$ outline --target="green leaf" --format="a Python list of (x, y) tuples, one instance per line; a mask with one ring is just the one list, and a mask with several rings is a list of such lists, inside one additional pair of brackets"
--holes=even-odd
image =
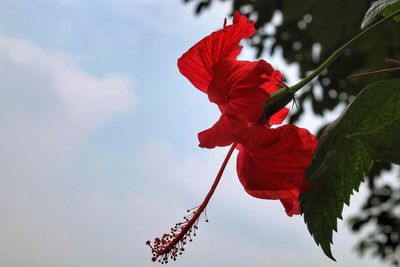
[(398, 117), (390, 122), (378, 128), (371, 131), (365, 132), (357, 133), (349, 137), (356, 138), (361, 140), (363, 144), (367, 149), (371, 156), (376, 160), (380, 160), (397, 164), (400, 164), (400, 117)]
[[(392, 5), (400, 2), (399, 0), (379, 0), (375, 2), (373, 2), (373, 3), (366, 13), (361, 25), (361, 29), (363, 29), (367, 27), (373, 23), (376, 18), (382, 14), (384, 10), (391, 13), (386, 15), (388, 15), (392, 14), (395, 11), (400, 9), (393, 10), (391, 9), (385, 9)], [(397, 15), (396, 18), (398, 17)]]
[[(386, 17), (387, 17), (395, 12), (400, 11), (400, 1), (397, 1), (397, 2), (393, 4), (388, 6), (384, 9), (382, 14)], [(394, 17), (394, 19), (396, 22), (400, 22), (400, 15), (398, 15)]]
[(342, 115), (325, 130), (321, 136), (320, 141), (312, 162), (306, 173), (306, 178), (312, 182), (313, 188), (311, 192), (303, 192), (300, 197), (300, 205), (309, 231), (314, 238), (317, 245), (320, 245), (326, 255), (335, 261), (331, 251), (332, 236), (333, 231), (337, 231), (337, 218), (342, 219), (341, 215), (344, 203), (348, 205), (353, 190), (358, 190), (360, 183), (364, 180), (364, 176), (370, 169), (373, 159), (359, 138), (351, 137), (353, 133), (368, 133), (376, 130), (397, 118), (400, 117), (400, 79), (378, 82), (364, 89), (360, 93)]

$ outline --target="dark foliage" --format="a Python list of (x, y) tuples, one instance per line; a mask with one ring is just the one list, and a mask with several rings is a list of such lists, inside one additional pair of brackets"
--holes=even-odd
[[(308, 72), (314, 69), (340, 46), (360, 32), (361, 21), (373, 0), (348, 1), (344, 0), (335, 1), (325, 0), (229, 0), (184, 0), (184, 2), (195, 2), (195, 13), (199, 14), (212, 6), (213, 2), (224, 1), (232, 5), (232, 11), (237, 10), (255, 20), (256, 33), (250, 42), (257, 52), (258, 57), (262, 56), (265, 51), (271, 54), (281, 48), (284, 59), (289, 63), (298, 63), (300, 67), (300, 76), (305, 77)], [(302, 89), (301, 94), (296, 96), (299, 107), (290, 119), (291, 123), (297, 121), (304, 112), (303, 106), (305, 102), (311, 101), (314, 114), (322, 115), (342, 103), (348, 104), (360, 90), (375, 81), (393, 77), (399, 77), (398, 73), (382, 74), (366, 78), (347, 80), (347, 76), (359, 73), (390, 67), (390, 63), (386, 62), (386, 58), (400, 59), (400, 25), (393, 23), (387, 23), (379, 29), (373, 32), (358, 42), (353, 48), (346, 50), (340, 58), (311, 84)], [(376, 162), (371, 170), (371, 174), (368, 180), (370, 195), (359, 214), (350, 219), (351, 228), (356, 232), (368, 225), (374, 226), (374, 230), (367, 236), (363, 237), (358, 246), (358, 250), (363, 253), (369, 251), (385, 260), (395, 263), (399, 260), (395, 255), (399, 253), (400, 241), (400, 215), (394, 211), (400, 208), (400, 188), (394, 188), (388, 185), (378, 186), (379, 175), (382, 170), (391, 168), (390, 164)], [(281, 14), (281, 23), (274, 25), (271, 19), (277, 14)]]
[(390, 164), (382, 162), (375, 162), (371, 169), (370, 176), (368, 180), (368, 185), (370, 189), (370, 195), (362, 207), (360, 213), (350, 218), (349, 223), (353, 232), (358, 232), (369, 223), (374, 225), (373, 229), (369, 231), (357, 245), (358, 250), (362, 255), (368, 250), (378, 257), (397, 266), (400, 264), (400, 207), (400, 188), (395, 188), (387, 184), (379, 184), (377, 180), (382, 170), (390, 170)]

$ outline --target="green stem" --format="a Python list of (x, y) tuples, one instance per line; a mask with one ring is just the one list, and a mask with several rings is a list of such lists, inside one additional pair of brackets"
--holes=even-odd
[[(295, 93), (316, 77), (327, 67), (336, 60), (336, 59), (345, 49), (349, 47), (353, 44), (360, 38), (366, 34), (371, 31), (376, 27), (382, 24), (393, 17), (399, 14), (400, 14), (400, 11), (396, 11), (390, 15), (380, 20), (367, 28), (361, 32), (349, 41), (343, 45), (338, 49), (327, 59), (316, 69), (313, 71), (305, 78), (296, 84), (288, 88), (287, 90), (292, 93)], [(273, 97), (273, 94), (271, 94), (271, 97)]]
[(347, 48), (353, 44), (360, 38), (366, 34), (371, 31), (376, 27), (382, 24), (396, 15), (400, 14), (400, 11), (397, 11), (375, 23), (361, 32), (349, 41), (343, 45), (338, 49), (316, 69), (313, 71), (306, 77), (296, 84), (288, 88), (284, 87), (271, 93), (271, 98), (265, 103), (264, 108), (264, 116), (263, 118), (264, 122), (268, 122), (269, 118), (283, 107), (287, 105), (293, 98), (295, 93), (316, 77), (326, 68), (335, 61), (338, 56)]

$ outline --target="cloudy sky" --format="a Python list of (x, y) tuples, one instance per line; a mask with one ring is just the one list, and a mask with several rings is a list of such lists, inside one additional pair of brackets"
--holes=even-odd
[[(207, 97), (195, 89), (177, 72), (176, 61), (191, 45), (221, 26), (230, 9), (228, 3), (215, 5), (200, 17), (193, 16), (193, 5), (183, 5), (180, 0), (109, 0), (1, 0), (0, 5), (0, 247), (0, 266), (18, 267), (75, 266), (155, 266), (144, 242), (164, 233), (184, 215), (186, 210), (200, 203), (219, 168), (227, 149), (202, 150), (197, 147), (197, 132), (209, 127), (218, 117), (218, 109), (209, 103)], [(279, 202), (253, 199), (244, 192), (238, 180), (233, 159), (230, 163), (219, 187), (207, 210), (211, 222), (200, 224), (200, 231), (194, 242), (173, 266), (379, 266), (378, 262), (370, 258), (358, 258), (353, 249), (357, 238), (349, 234), (346, 225), (341, 222), (333, 250), (337, 264), (326, 258), (310, 237), (301, 217), (288, 218)], [(296, 66), (289, 66), (280, 60), (279, 53), (272, 58), (265, 54), (265, 59), (284, 72), (292, 82), (297, 78)], [(322, 119), (311, 116), (301, 122), (302, 126), (316, 130)], [(360, 202), (362, 191), (352, 202), (352, 206), (344, 214), (355, 212)], [(253, 59), (253, 50), (246, 48), (241, 58)], [(327, 118), (333, 120), (335, 112)]]

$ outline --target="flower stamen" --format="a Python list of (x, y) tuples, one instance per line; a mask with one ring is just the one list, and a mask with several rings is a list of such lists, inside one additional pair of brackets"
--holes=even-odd
[(146, 245), (150, 246), (152, 253), (152, 261), (157, 261), (162, 264), (167, 263), (170, 259), (175, 261), (178, 255), (181, 255), (187, 242), (187, 241), (192, 242), (192, 235), (196, 237), (196, 230), (198, 230), (198, 226), (200, 215), (204, 212), (207, 223), (208, 219), (206, 211), (206, 207), (214, 192), (221, 178), (227, 164), (237, 144), (233, 143), (225, 158), (215, 179), (208, 193), (200, 206), (187, 210), (187, 212), (191, 214), (183, 217), (184, 221), (178, 223), (173, 227), (171, 228), (170, 233), (164, 234), (159, 238), (155, 238), (152, 246), (151, 241), (146, 241)]

